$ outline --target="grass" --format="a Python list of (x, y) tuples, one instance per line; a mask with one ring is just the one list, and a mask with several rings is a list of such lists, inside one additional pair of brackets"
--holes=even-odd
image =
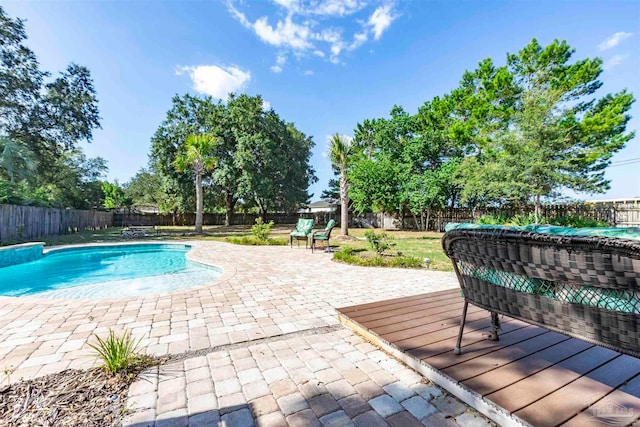
[[(67, 235), (53, 236), (47, 236), (42, 239), (48, 246), (87, 243), (112, 243), (163, 240), (162, 241), (198, 240), (227, 241), (238, 244), (253, 244), (250, 226), (204, 226), (202, 235), (196, 235), (193, 231), (193, 226), (163, 226), (158, 229), (158, 234), (151, 230), (146, 237), (130, 239), (121, 236), (122, 227), (115, 227), (99, 230), (89, 230)], [(294, 226), (282, 225), (274, 226), (271, 234), (270, 245), (280, 245), (288, 243), (288, 234)]]
[[(224, 241), (239, 244), (253, 245), (257, 243), (251, 232), (250, 226), (207, 226), (203, 228), (204, 234), (199, 236), (193, 233), (193, 227), (180, 226), (172, 227), (160, 227), (158, 236), (153, 233), (145, 238), (137, 239), (128, 239), (121, 237), (121, 227), (115, 227), (101, 230), (87, 231), (66, 235), (45, 237), (44, 240), (48, 246), (84, 243), (109, 243), (164, 240), (162, 241), (199, 240)], [(411, 267), (413, 261), (399, 260), (398, 252), (407, 257), (414, 257), (421, 261), (428, 257), (431, 261), (429, 268), (433, 270), (448, 271), (453, 271), (452, 263), (442, 251), (441, 243), (442, 233), (405, 230), (401, 231), (385, 231), (393, 240), (394, 246), (384, 253), (393, 257), (385, 256), (387, 263), (405, 264)], [(353, 249), (359, 257), (370, 258), (376, 255), (370, 248), (364, 236), (366, 229), (350, 229), (349, 234), (357, 240), (341, 241), (336, 238), (340, 230), (336, 230), (330, 242), (333, 247)], [(275, 225), (270, 235), (269, 245), (284, 245), (289, 243), (288, 233), (293, 229), (294, 225)], [(366, 261), (350, 260), (361, 265), (372, 265), (378, 261)], [(391, 257), (396, 260), (390, 262)]]
[[(448, 271), (453, 271), (453, 266), (451, 260), (444, 254), (441, 244), (443, 233), (433, 232), (422, 232), (409, 230), (395, 231), (387, 231), (384, 232), (393, 239), (394, 246), (384, 253), (396, 257), (383, 257), (390, 259), (394, 258), (398, 261), (387, 260), (387, 264), (401, 264), (396, 266), (403, 266), (415, 268), (411, 261), (403, 261), (402, 258), (413, 257), (421, 261), (428, 257), (431, 261), (429, 269), (433, 270)], [(340, 249), (347, 248), (351, 249), (361, 258), (375, 258), (376, 254), (370, 247), (364, 236), (367, 229), (349, 229), (349, 235), (357, 238), (359, 240), (341, 241), (337, 242)], [(359, 265), (371, 265), (379, 261), (375, 260), (371, 261), (366, 261), (350, 260)], [(332, 239), (332, 245), (336, 245), (335, 240)], [(338, 256), (338, 258), (344, 257), (344, 254)], [(379, 233), (382, 230), (374, 230)], [(400, 252), (402, 257), (397, 256)]]

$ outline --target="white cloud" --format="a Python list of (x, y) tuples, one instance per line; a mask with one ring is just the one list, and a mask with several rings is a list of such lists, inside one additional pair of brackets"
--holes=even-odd
[(269, 25), (267, 17), (261, 17), (253, 24), (253, 28), (257, 35), (264, 41), (275, 46), (282, 46), (289, 47), (296, 49), (306, 50), (313, 46), (309, 39), (311, 35), (311, 29), (306, 25), (299, 25), (293, 22), (291, 16), (287, 16), (284, 21), (278, 21), (275, 27)]
[(330, 16), (341, 17), (351, 15), (357, 12), (366, 6), (368, 2), (365, 0), (281, 0), (271, 0), (277, 5), (285, 9), (288, 13), (304, 15), (315, 15), (323, 17), (332, 17)]
[(379, 7), (372, 13), (367, 23), (371, 28), (375, 40), (377, 40), (381, 37), (383, 33), (392, 23), (398, 16), (393, 14), (393, 4), (389, 3)]
[(604, 62), (603, 67), (604, 70), (608, 70), (622, 63), (625, 59), (629, 57), (629, 55), (627, 54), (617, 54), (612, 57), (606, 61)]
[(310, 8), (309, 11), (311, 14), (327, 16), (348, 16), (360, 10), (367, 5), (367, 1), (351, 0), (326, 0), (317, 2), (315, 6)]
[[(258, 17), (253, 21), (235, 7), (236, 0), (226, 0), (229, 11), (243, 26), (253, 31), (265, 43), (277, 47), (280, 51), (271, 70), (275, 72), (282, 72), (284, 62), (280, 63), (280, 58), (284, 55), (292, 55), (298, 59), (311, 55), (329, 59), (332, 63), (340, 63), (340, 55), (347, 51), (355, 51), (371, 39), (378, 40), (399, 15), (395, 13), (393, 1), (385, 0), (381, 6), (381, 0), (271, 0), (278, 8), (283, 9), (286, 15), (280, 11), (281, 16), (276, 18), (265, 15)], [(335, 18), (344, 19), (369, 6), (372, 2), (378, 5), (366, 21), (350, 18), (353, 22), (358, 22), (361, 28), (352, 35), (343, 35), (345, 27), (335, 26)], [(327, 18), (334, 18), (331, 25), (327, 25)], [(238, 0), (239, 5), (244, 4)]]
[(349, 45), (349, 50), (354, 50), (358, 48), (368, 40), (368, 35), (366, 31), (362, 31), (364, 32), (354, 34), (354, 41)]
[(270, 68), (272, 72), (279, 73), (282, 71), (287, 59), (285, 55), (281, 53), (280, 55), (279, 53), (276, 59), (276, 64), (275, 64)]
[(632, 36), (632, 33), (626, 32), (617, 32), (607, 38), (602, 42), (598, 46), (599, 50), (604, 51), (616, 47), (619, 43), (628, 38)]
[(314, 74), (315, 73), (311, 70), (306, 70), (304, 73), (305, 76), (310, 76)]
[(234, 66), (225, 67), (221, 67), (213, 65), (203, 65), (199, 66), (180, 66), (176, 68), (176, 75), (188, 74), (192, 81), (193, 87), (198, 93), (210, 95), (219, 99), (226, 99), (229, 93), (237, 91), (245, 87), (251, 77), (251, 73)]
[(263, 100), (262, 107), (264, 111), (267, 111), (271, 109), (271, 105), (269, 101)]
[(323, 30), (319, 33), (313, 35), (313, 38), (317, 40), (322, 41), (329, 43), (335, 43), (339, 42), (342, 38), (342, 30), (335, 28), (329, 28)]

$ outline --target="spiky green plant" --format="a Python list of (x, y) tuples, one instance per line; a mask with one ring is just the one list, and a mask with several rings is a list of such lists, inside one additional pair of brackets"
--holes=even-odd
[(127, 370), (140, 362), (140, 357), (136, 352), (140, 344), (142, 337), (136, 340), (131, 335), (129, 331), (124, 331), (121, 336), (117, 336), (113, 330), (109, 328), (109, 335), (105, 340), (96, 335), (97, 344), (88, 344), (102, 360), (104, 369), (110, 373), (115, 374)]

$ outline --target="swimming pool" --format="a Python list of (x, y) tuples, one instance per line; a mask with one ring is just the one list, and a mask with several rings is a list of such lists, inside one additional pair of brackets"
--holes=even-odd
[(135, 244), (129, 245), (89, 246), (51, 250), (40, 259), (0, 268), (0, 295), (9, 296), (20, 296), (27, 295), (52, 298), (113, 298), (163, 293), (200, 285), (213, 281), (222, 273), (220, 269), (187, 260), (186, 253), (190, 250), (190, 246), (181, 244)]

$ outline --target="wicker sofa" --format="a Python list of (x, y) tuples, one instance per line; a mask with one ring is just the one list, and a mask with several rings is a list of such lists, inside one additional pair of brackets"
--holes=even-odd
[(638, 229), (620, 233), (606, 229), (598, 231), (552, 227), (479, 227), (457, 225), (449, 228), (442, 240), (444, 251), (452, 259), (465, 302), (455, 353), (460, 355), (462, 338), (468, 303), (490, 310), (493, 330), (490, 339), (498, 340), (499, 324), (498, 314), (505, 315), (636, 357), (640, 357), (640, 239)]

